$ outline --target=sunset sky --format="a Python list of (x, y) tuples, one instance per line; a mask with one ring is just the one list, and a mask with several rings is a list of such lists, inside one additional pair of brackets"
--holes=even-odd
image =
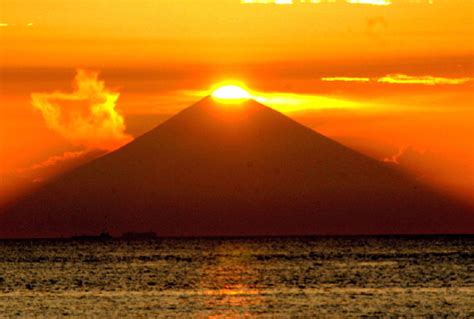
[(0, 205), (22, 190), (73, 166), (117, 148), (208, 94), (216, 83), (230, 80), (241, 81), (263, 103), (354, 149), (407, 170), (426, 182), (473, 202), (474, 176), (474, 2), (470, 0), (312, 1), (166, 0), (91, 0), (75, 1), (53, 0), (0, 0)]

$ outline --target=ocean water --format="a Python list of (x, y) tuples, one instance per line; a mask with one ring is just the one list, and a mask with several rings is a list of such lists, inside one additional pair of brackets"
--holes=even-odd
[(445, 236), (441, 237), (330, 237), (296, 238), (165, 239), (130, 241), (117, 239), (105, 241), (43, 240), (0, 241), (0, 317), (52, 317), (61, 316), (84, 317), (150, 317), (154, 316), (227, 318), (232, 317), (337, 317), (364, 316), (431, 316), (474, 317), (474, 236)]

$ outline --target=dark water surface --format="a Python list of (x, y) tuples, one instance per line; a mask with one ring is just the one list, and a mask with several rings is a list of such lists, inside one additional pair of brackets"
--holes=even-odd
[(44, 240), (0, 241), (0, 317), (20, 316), (135, 317), (161, 316), (200, 317), (285, 317), (292, 316), (311, 317), (384, 316), (397, 315), (474, 317), (474, 236), (443, 237), (356, 237), (216, 239), (162, 239), (138, 241), (113, 240), (107, 241)]

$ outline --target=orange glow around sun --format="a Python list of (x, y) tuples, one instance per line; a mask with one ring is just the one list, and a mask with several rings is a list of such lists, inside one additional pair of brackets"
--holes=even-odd
[(240, 102), (252, 98), (252, 96), (243, 84), (238, 82), (227, 82), (225, 83), (217, 84), (212, 91), (211, 96), (216, 99), (222, 102), (230, 102), (228, 103), (236, 102)]

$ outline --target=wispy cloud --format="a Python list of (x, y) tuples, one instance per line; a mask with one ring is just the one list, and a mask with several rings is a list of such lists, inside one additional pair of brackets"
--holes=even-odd
[(345, 2), (353, 4), (363, 4), (372, 5), (383, 6), (387, 6), (392, 4), (392, 1), (390, 0), (348, 0)]
[(12, 24), (4, 22), (0, 22), (0, 26), (1, 28), (14, 27), (32, 27), (34, 25), (33, 22), (31, 22), (24, 24)]
[(321, 81), (330, 82), (373, 82), (391, 84), (404, 84), (427, 85), (455, 85), (464, 84), (468, 82), (474, 81), (474, 78), (465, 77), (463, 78), (456, 78), (438, 77), (429, 75), (419, 76), (415, 76), (403, 74), (389, 74), (382, 77), (375, 78), (355, 77), (325, 77), (321, 78)]
[(18, 177), (22, 177), (22, 179), (31, 181), (33, 183), (38, 183), (46, 181), (60, 174), (71, 170), (95, 159), (107, 153), (106, 151), (98, 150), (82, 150), (78, 151), (67, 151), (60, 155), (53, 155), (41, 162), (31, 165), (32, 166), (17, 169), (15, 172)]
[(356, 109), (361, 107), (361, 104), (356, 102), (342, 99), (317, 95), (288, 93), (282, 92), (267, 93), (261, 92), (252, 92), (252, 98), (261, 103), (285, 113), (296, 112), (310, 110), (339, 109)]
[[(330, 4), (341, 3), (361, 5), (385, 6), (389, 6), (393, 4), (394, 0), (241, 0), (241, 4), (274, 4), (281, 5), (304, 4)], [(433, 0), (398, 0), (398, 2), (404, 2), (412, 4), (433, 4)]]
[(43, 169), (58, 165), (60, 163), (76, 159), (84, 156), (87, 152), (85, 151), (69, 151), (71, 152), (66, 152), (61, 155), (54, 155), (50, 157), (44, 161), (33, 165), (27, 168), (24, 168), (19, 170), (20, 172), (28, 170), (33, 171), (31, 170), (36, 170)]
[(396, 153), (391, 156), (387, 157), (383, 159), (383, 162), (396, 164), (400, 164), (400, 160), (403, 155), (404, 155), (408, 148), (408, 146), (402, 146), (404, 147), (400, 147), (397, 153)]
[(323, 81), (330, 82), (368, 82), (372, 79), (365, 77), (324, 77), (320, 79)]
[(473, 80), (472, 78), (452, 78), (429, 76), (431, 75), (423, 76), (413, 76), (402, 74), (390, 74), (386, 76), (378, 79), (377, 82), (383, 83), (398, 84), (410, 84), (433, 85), (443, 84), (446, 85), (452, 85), (463, 84)]

